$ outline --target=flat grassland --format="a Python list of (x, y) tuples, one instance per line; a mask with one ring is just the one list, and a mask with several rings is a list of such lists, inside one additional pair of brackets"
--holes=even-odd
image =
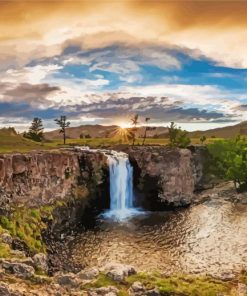
[[(67, 139), (66, 144), (67, 145), (63, 145), (62, 139), (56, 139), (52, 141), (40, 143), (32, 141), (23, 137), (22, 135), (0, 130), (0, 153), (9, 153), (14, 152), (23, 153), (35, 150), (47, 150), (60, 148), (65, 147), (72, 147), (78, 145), (88, 146), (91, 148), (106, 148), (111, 147), (122, 144), (131, 145), (132, 143), (115, 137), (113, 138), (99, 138), (77, 139)], [(144, 145), (167, 145), (170, 141), (167, 139), (163, 139), (147, 138)], [(200, 144), (200, 138), (191, 138), (191, 144)], [(205, 145), (219, 139), (221, 138), (210, 138), (206, 140)], [(135, 145), (142, 145), (143, 139), (139, 138), (135, 141)]]

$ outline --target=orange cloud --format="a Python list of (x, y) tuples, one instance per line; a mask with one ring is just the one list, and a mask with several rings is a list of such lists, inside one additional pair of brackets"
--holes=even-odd
[(192, 50), (197, 54), (202, 54), (214, 60), (220, 64), (232, 67), (247, 68), (246, 50), (247, 46), (247, 20), (246, 16), (247, 2), (239, 1), (18, 1), (5, 1), (0, 3), (0, 62), (10, 64), (16, 63), (23, 65), (32, 58), (55, 55), (60, 53), (65, 44), (76, 42), (86, 47), (94, 47), (107, 45), (114, 42), (135, 43), (141, 46), (141, 42), (147, 42), (184, 47)]

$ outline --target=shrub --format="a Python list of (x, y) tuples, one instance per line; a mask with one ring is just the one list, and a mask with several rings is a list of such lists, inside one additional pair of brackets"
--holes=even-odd
[(170, 146), (175, 147), (179, 147), (183, 148), (187, 147), (190, 143), (191, 141), (189, 137), (187, 136), (187, 132), (181, 129), (181, 127), (177, 127), (175, 123), (173, 122), (171, 122), (168, 132), (170, 144)]
[(225, 180), (230, 180), (234, 182), (236, 190), (240, 191), (247, 188), (247, 144), (245, 138), (236, 137), (238, 138), (236, 140), (230, 139), (232, 140), (218, 140), (213, 143), (208, 145), (208, 150), (212, 157), (213, 161), (211, 167), (215, 175)]

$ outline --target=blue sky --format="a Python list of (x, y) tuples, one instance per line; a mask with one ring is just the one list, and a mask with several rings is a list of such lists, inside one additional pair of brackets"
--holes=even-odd
[[(122, 3), (121, 9), (129, 12), (127, 20), (116, 11), (116, 16), (108, 11), (102, 16), (93, 11), (88, 12), (78, 9), (69, 14), (64, 8), (56, 13), (52, 11), (48, 14), (37, 16), (38, 20), (32, 20), (34, 26), (29, 26), (24, 13), (18, 27), (18, 20), (2, 26), (10, 33), (7, 37), (1, 35), (0, 44), (0, 126), (14, 126), (19, 130), (25, 130), (34, 116), (42, 117), (47, 130), (55, 127), (54, 119), (60, 115), (67, 115), (73, 125), (90, 124), (127, 124), (133, 114), (138, 113), (143, 121), (147, 117), (151, 117), (150, 125), (166, 125), (172, 120), (188, 130), (204, 129), (233, 124), (246, 120), (247, 100), (247, 60), (245, 56), (245, 25), (233, 26), (235, 19), (225, 20), (218, 10), (219, 23), (210, 28), (210, 23), (204, 24), (196, 23), (181, 27), (179, 22), (170, 16), (161, 4), (164, 14), (161, 20), (157, 9), (156, 18), (144, 11), (138, 10), (138, 14), (133, 14), (133, 7)], [(105, 2), (102, 8), (114, 8), (114, 2)], [(205, 13), (213, 12), (207, 7)], [(177, 11), (182, 7), (175, 6)], [(21, 9), (29, 9), (24, 5)], [(42, 9), (47, 8), (44, 3)], [(12, 10), (17, 8), (9, 6)]]

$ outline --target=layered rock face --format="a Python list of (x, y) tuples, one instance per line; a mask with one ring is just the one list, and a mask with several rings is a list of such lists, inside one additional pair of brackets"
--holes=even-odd
[(204, 166), (205, 152), (203, 148), (193, 148), (193, 150), (185, 149), (173, 149), (159, 146), (141, 147), (136, 147), (128, 148), (127, 152), (134, 167), (135, 175), (135, 183), (138, 192), (143, 193), (149, 201), (153, 199), (157, 196), (160, 201), (167, 204), (178, 206), (190, 204), (193, 199), (194, 192), (199, 189), (203, 189), (204, 183), (204, 171), (203, 173)]
[[(10, 154), (0, 155), (0, 208), (5, 208), (9, 205), (24, 205), (33, 207), (37, 207), (59, 201), (67, 201), (73, 198), (83, 198), (89, 196), (91, 190), (106, 191), (109, 185), (105, 175), (108, 169), (107, 164), (107, 157), (99, 151), (89, 151), (63, 150), (51, 152), (36, 152), (25, 154)], [(160, 201), (177, 206), (189, 204), (193, 199), (194, 192), (197, 190), (205, 189), (206, 180), (204, 172), (204, 167), (207, 160), (207, 151), (202, 147), (193, 147), (190, 149), (173, 149), (162, 146), (136, 146), (134, 147), (129, 147), (124, 151), (129, 154), (130, 160), (134, 167), (134, 185), (140, 193), (144, 194), (147, 200), (153, 201), (157, 195)], [(104, 199), (103, 195), (99, 198)]]
[(69, 200), (72, 197), (79, 197), (85, 195), (90, 185), (92, 187), (103, 183), (103, 170), (106, 164), (106, 157), (99, 152), (92, 153), (88, 151), (60, 151), (58, 152), (36, 152), (25, 154), (10, 154), (0, 155), (0, 207), (6, 208), (7, 205), (25, 205), (34, 207), (47, 204), (51, 204), (57, 201)]

